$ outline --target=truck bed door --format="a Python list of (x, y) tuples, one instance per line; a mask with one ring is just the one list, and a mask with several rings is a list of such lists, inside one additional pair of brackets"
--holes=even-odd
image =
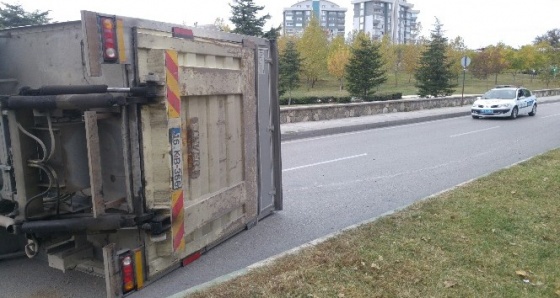
[(146, 244), (147, 259), (150, 275), (189, 255), (214, 245), (256, 221), (258, 214), (258, 146), (255, 51), (255, 44), (236, 43), (194, 38), (190, 39), (177, 38), (166, 32), (136, 29), (136, 76), (141, 81), (148, 77), (157, 78), (161, 84), (160, 95), (154, 103), (143, 106), (141, 111), (142, 153), (145, 181), (146, 208), (171, 216), (172, 228), (166, 241)]

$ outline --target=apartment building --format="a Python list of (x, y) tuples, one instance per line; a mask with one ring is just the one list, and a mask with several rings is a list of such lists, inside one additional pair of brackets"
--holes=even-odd
[(310, 0), (299, 2), (288, 8), (284, 8), (283, 13), (283, 34), (288, 36), (292, 35), (301, 36), (305, 28), (311, 19), (314, 15), (319, 21), (322, 28), (332, 37), (339, 35), (345, 36), (345, 18), (347, 9), (339, 6), (333, 2), (321, 0)]
[(413, 9), (413, 4), (407, 2), (407, 0), (352, 0), (353, 10), (353, 30), (363, 31), (367, 33), (375, 40), (381, 39), (385, 34), (389, 34), (394, 42), (399, 44), (410, 43), (414, 42), (417, 38), (417, 19), (419, 11)]

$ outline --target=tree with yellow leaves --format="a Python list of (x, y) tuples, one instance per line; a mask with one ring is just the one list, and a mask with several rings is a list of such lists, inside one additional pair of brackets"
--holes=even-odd
[(309, 22), (297, 44), (297, 48), (303, 60), (302, 67), (302, 73), (306, 80), (309, 87), (313, 88), (318, 79), (326, 74), (327, 70), (328, 42), (327, 35), (320, 26), (319, 21), (314, 17), (312, 17)]
[(413, 76), (416, 72), (419, 65), (419, 60), (422, 53), (424, 49), (424, 45), (420, 43), (414, 44), (407, 44), (403, 45), (402, 50), (402, 68), (407, 75), (408, 73), (409, 77), (408, 82), (410, 83)]
[(339, 90), (343, 90), (344, 85), (345, 69), (350, 57), (350, 47), (346, 44), (343, 36), (337, 36), (331, 43), (329, 49), (328, 62), (328, 69), (329, 73), (337, 79), (339, 83)]

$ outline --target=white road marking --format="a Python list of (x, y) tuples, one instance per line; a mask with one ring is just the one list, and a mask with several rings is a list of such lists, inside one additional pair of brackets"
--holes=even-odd
[(362, 157), (367, 156), (367, 153), (346, 157), (341, 158), (327, 161), (311, 164), (303, 166), (296, 167), (292, 168), (285, 169), (284, 168), (282, 172), (284, 172), (296, 170), (311, 167), (326, 164), (336, 162)]
[(494, 126), (496, 127), (492, 127), (480, 130), (472, 131), (464, 133), (453, 135), (450, 136), (451, 138), (458, 137), (471, 134), (487, 131), (495, 129), (500, 128), (500, 126)]
[(356, 184), (365, 183), (370, 184), (385, 179), (390, 179), (420, 173), (424, 173), (428, 171), (432, 171), (448, 167), (454, 164), (472, 164), (473, 161), (485, 155), (490, 155), (500, 151), (498, 148), (468, 156), (458, 160), (454, 160), (444, 163), (422, 168), (385, 175), (376, 176), (350, 180), (348, 181), (340, 181), (324, 184), (294, 188), (284, 189), (284, 193), (298, 192), (329, 188), (342, 190), (354, 187)]
[(560, 114), (555, 114), (551, 115), (540, 117), (542, 119), (553, 117), (555, 117), (560, 116)]

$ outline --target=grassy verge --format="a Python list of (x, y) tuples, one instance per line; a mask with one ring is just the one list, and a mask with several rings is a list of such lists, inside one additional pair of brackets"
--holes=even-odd
[(250, 271), (248, 274), (193, 295), (192, 297), (421, 297), (560, 297), (560, 150), (555, 150), (513, 167), (498, 172), (433, 198), (415, 204), (399, 212), (342, 234), (316, 246), (282, 258), (268, 266)]

